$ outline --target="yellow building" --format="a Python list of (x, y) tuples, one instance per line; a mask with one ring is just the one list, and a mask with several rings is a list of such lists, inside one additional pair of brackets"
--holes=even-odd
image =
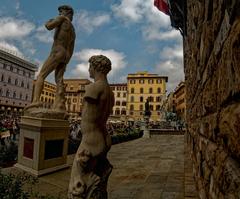
[(69, 114), (70, 119), (80, 119), (83, 106), (83, 96), (85, 92), (85, 86), (91, 83), (91, 81), (87, 79), (64, 79), (64, 83), (66, 86), (65, 90), (66, 102), (66, 108)]
[(174, 93), (175, 97), (176, 107), (176, 112), (179, 117), (184, 121), (186, 121), (186, 93), (185, 82), (180, 82), (178, 86), (176, 88)]
[(117, 84), (110, 84), (110, 86), (114, 94), (115, 102), (113, 109), (113, 111), (111, 115), (111, 118), (122, 119), (120, 120), (125, 120), (126, 116), (126, 112), (127, 96), (127, 84), (125, 83), (119, 83)]
[[(56, 85), (46, 81), (44, 81), (44, 84), (43, 89), (41, 94), (40, 99), (43, 103), (43, 106), (46, 108), (51, 108), (51, 107), (53, 104), (55, 100), (56, 90)], [(35, 84), (36, 80), (35, 79), (33, 84), (35, 87)]]
[(166, 82), (168, 81), (168, 77), (166, 76), (160, 76), (157, 74), (150, 74), (146, 71), (142, 72), (138, 72), (135, 74), (128, 74), (127, 79), (127, 116), (128, 114), (130, 120), (143, 120), (146, 99), (149, 99), (150, 104), (151, 116), (150, 120), (155, 121), (159, 121), (160, 119), (160, 109), (162, 104), (166, 97)]

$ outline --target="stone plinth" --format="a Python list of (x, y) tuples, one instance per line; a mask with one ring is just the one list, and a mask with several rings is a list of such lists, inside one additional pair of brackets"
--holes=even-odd
[(68, 137), (69, 133), (69, 124), (67, 120), (55, 119), (51, 119), (37, 118), (24, 116), (21, 120), (21, 126), (19, 143), (18, 156), (18, 162), (15, 166), (26, 171), (38, 176), (42, 175), (68, 167), (67, 162)]

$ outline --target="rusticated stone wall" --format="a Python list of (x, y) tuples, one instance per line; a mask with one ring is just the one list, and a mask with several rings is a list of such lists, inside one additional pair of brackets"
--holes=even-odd
[(187, 140), (193, 162), (193, 170), (200, 199), (233, 199), (240, 198), (240, 15), (240, 0), (196, 0), (194, 1), (187, 1), (187, 34), (184, 39), (185, 74), (187, 93), (187, 117), (188, 127)]

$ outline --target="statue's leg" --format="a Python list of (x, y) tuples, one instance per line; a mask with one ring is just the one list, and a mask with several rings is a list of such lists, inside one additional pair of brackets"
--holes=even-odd
[(64, 111), (66, 110), (65, 103), (65, 89), (63, 79), (64, 71), (65, 73), (66, 64), (62, 63), (58, 65), (55, 71), (55, 76), (56, 88), (56, 92), (55, 101), (53, 107), (53, 109)]
[(89, 191), (94, 188), (99, 184), (100, 180), (100, 179), (97, 175), (93, 173), (93, 169), (92, 169), (96, 163), (95, 159), (92, 157), (90, 152), (86, 149), (81, 148), (81, 146), (80, 146), (76, 154), (73, 164), (72, 168), (71, 175), (68, 192), (68, 198), (71, 199), (79, 198), (80, 199), (86, 199), (89, 194)]
[(58, 64), (56, 57), (54, 55), (50, 54), (50, 55), (45, 62), (42, 67), (35, 83), (33, 99), (32, 104), (28, 107), (31, 107), (40, 103), (40, 99), (41, 93), (42, 92), (45, 78), (55, 69)]

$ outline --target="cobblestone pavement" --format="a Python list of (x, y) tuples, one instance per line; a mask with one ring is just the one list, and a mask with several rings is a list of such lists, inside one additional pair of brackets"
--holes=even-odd
[[(185, 172), (187, 172), (187, 179), (184, 174), (184, 135), (157, 135), (150, 138), (142, 138), (112, 146), (108, 156), (110, 161), (114, 168), (112, 173), (109, 178), (108, 189), (109, 199), (185, 199), (184, 193), (187, 192), (187, 198), (195, 199), (196, 198), (194, 194), (195, 190), (194, 183), (191, 176), (190, 166), (185, 168)], [(70, 175), (70, 169), (66, 169), (39, 178), (39, 184), (34, 189), (42, 194), (60, 195), (60, 198), (66, 198), (67, 189)], [(69, 156), (69, 161), (72, 162), (73, 156)], [(187, 191), (185, 191), (184, 182), (187, 186)], [(188, 181), (185, 183), (185, 178)]]

